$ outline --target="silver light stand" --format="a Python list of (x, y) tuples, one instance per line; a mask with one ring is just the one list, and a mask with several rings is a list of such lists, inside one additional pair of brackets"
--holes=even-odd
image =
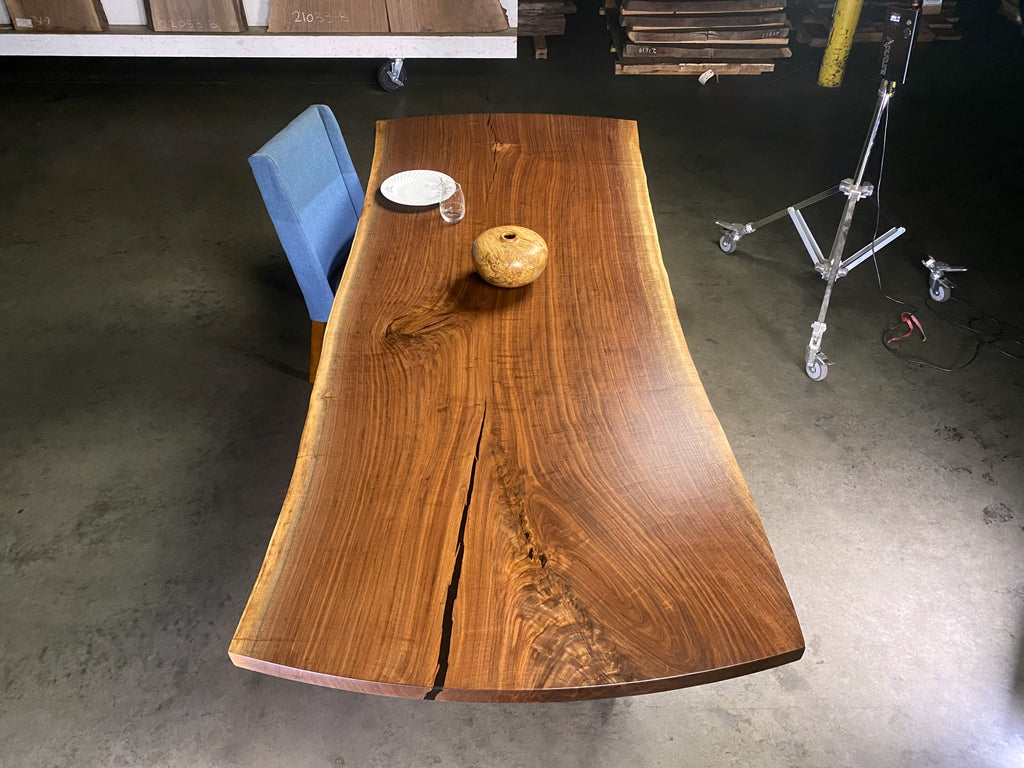
[[(910, 0), (909, 6), (899, 5), (888, 10), (888, 27), (883, 34), (880, 73), (882, 78), (871, 126), (862, 150), (855, 179), (845, 178), (839, 185), (786, 208), (758, 221), (745, 224), (716, 221), (722, 232), (719, 242), (721, 250), (727, 253), (734, 252), (741, 238), (788, 214), (792, 220), (817, 270), (827, 284), (817, 319), (812, 325), (812, 334), (805, 353), (805, 371), (812, 380), (819, 381), (826, 377), (831, 362), (821, 350), (822, 339), (826, 330), (825, 320), (835, 282), (906, 231), (903, 227), (893, 227), (845, 260), (842, 258), (857, 202), (874, 194), (874, 186), (863, 179), (879, 128), (898, 83), (905, 83), (923, 0)], [(838, 193), (844, 194), (848, 199), (827, 260), (823, 255), (800, 210)], [(949, 297), (954, 284), (944, 276), (948, 273), (965, 270), (930, 258), (922, 263), (929, 272), (929, 293), (935, 301), (946, 301)]]
[[(864, 176), (880, 125), (896, 86), (894, 80), (882, 79), (871, 125), (862, 150), (855, 178), (847, 178), (831, 189), (792, 205), (758, 221), (745, 224), (716, 221), (722, 232), (719, 242), (721, 250), (726, 253), (733, 253), (742, 237), (789, 214), (817, 270), (826, 282), (826, 288), (817, 319), (812, 325), (812, 333), (805, 355), (805, 371), (812, 380), (819, 381), (826, 377), (831, 362), (821, 350), (821, 342), (827, 327), (825, 321), (835, 281), (907, 231), (902, 227), (893, 227), (846, 259), (842, 258), (857, 202), (874, 194), (874, 185), (864, 182)], [(823, 255), (800, 210), (837, 194), (843, 193), (847, 198), (842, 217), (827, 260)]]

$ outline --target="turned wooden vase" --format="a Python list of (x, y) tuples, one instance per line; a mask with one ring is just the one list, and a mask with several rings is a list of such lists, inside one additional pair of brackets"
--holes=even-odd
[(520, 287), (533, 282), (545, 269), (548, 257), (548, 247), (543, 238), (533, 230), (515, 225), (506, 225), (486, 230), (477, 237), (472, 248), (473, 263), (478, 274), (489, 283), (501, 287)]

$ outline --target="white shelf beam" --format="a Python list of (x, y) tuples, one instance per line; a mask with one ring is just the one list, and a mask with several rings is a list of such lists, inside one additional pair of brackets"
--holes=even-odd
[(29, 56), (183, 57), (270, 58), (460, 58), (480, 59), (516, 57), (517, 41), (515, 30), (491, 35), (426, 35), (404, 36), (379, 35), (309, 36), (268, 34), (263, 30), (251, 30), (247, 33), (228, 35), (184, 34), (156, 34), (142, 27), (132, 32), (130, 27), (123, 31), (89, 34), (57, 34), (0, 32), (0, 55)]

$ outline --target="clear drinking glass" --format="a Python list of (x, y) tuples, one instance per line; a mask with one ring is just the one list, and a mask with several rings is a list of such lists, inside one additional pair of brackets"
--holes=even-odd
[(464, 193), (460, 184), (456, 183), (454, 191), (451, 196), (439, 203), (439, 209), (441, 217), (448, 223), (457, 223), (463, 219), (466, 210)]

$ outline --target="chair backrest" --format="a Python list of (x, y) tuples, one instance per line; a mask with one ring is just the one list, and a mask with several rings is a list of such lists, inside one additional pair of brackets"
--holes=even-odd
[(364, 202), (364, 191), (359, 181), (336, 119), (328, 106), (314, 105), (309, 107), (248, 159), (271, 219), (303, 294), (312, 320), (327, 321), (342, 265), (347, 256)]

